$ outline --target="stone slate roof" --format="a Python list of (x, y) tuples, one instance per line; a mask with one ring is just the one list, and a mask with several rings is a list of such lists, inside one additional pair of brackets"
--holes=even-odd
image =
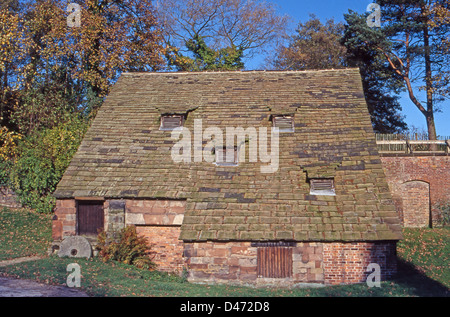
[[(192, 241), (219, 240), (266, 241), (270, 240), (327, 241), (401, 240), (400, 222), (394, 207), (377, 150), (375, 139), (363, 93), (360, 75), (357, 69), (337, 70), (286, 72), (252, 71), (248, 72), (158, 73), (124, 73), (114, 86), (101, 108), (54, 194), (58, 198), (91, 197), (142, 199), (187, 199), (186, 210), (180, 239)], [(171, 148), (178, 141), (171, 138), (171, 131), (159, 131), (161, 114), (187, 113), (185, 125), (192, 133), (194, 119), (202, 119), (203, 129), (213, 126), (220, 127), (225, 132), (225, 127), (272, 127), (270, 116), (281, 114), (295, 115), (295, 133), (281, 133), (279, 139), (279, 170), (275, 173), (261, 173), (260, 166), (269, 164), (261, 162), (250, 163), (248, 159), (237, 166), (220, 167), (208, 162), (174, 163), (171, 157)], [(336, 196), (317, 196), (309, 194), (308, 177), (335, 177)]]

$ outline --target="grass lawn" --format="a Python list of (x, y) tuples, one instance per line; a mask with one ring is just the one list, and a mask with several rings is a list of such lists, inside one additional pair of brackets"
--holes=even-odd
[[(405, 240), (398, 244), (398, 255), (400, 260), (399, 275), (395, 280), (382, 282), (380, 288), (370, 288), (365, 284), (299, 289), (286, 289), (234, 287), (221, 285), (198, 285), (189, 283), (180, 277), (154, 271), (141, 270), (129, 265), (113, 262), (103, 263), (99, 258), (84, 259), (62, 258), (55, 256), (47, 257), (43, 259), (0, 268), (0, 274), (41, 281), (50, 284), (65, 285), (68, 273), (66, 269), (69, 263), (78, 263), (81, 268), (81, 288), (93, 296), (106, 296), (187, 297), (320, 297), (361, 296), (394, 297), (427, 296), (443, 297), (449, 295), (450, 280), (449, 271), (449, 258), (450, 228), (441, 228), (437, 229), (404, 229)], [(11, 210), (4, 208), (0, 213), (0, 260), (23, 256), (45, 254), (51, 238), (51, 216), (38, 214), (25, 210)]]
[(47, 254), (47, 249), (51, 240), (51, 215), (38, 214), (24, 209), (10, 209), (0, 207), (0, 261), (20, 257), (36, 255), (43, 255)]

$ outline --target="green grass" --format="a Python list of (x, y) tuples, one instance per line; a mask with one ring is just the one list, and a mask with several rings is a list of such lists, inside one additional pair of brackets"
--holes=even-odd
[[(35, 261), (18, 264), (0, 268), (0, 274), (35, 280), (50, 284), (65, 285), (68, 273), (66, 269), (69, 263), (78, 263), (81, 268), (81, 288), (93, 296), (110, 296), (181, 297), (330, 297), (351, 296), (364, 297), (375, 296), (379, 297), (448, 296), (449, 278), (448, 260), (450, 237), (450, 228), (444, 229), (404, 229), (405, 240), (398, 244), (398, 253), (400, 261), (399, 276), (391, 281), (382, 282), (380, 288), (370, 288), (365, 284), (302, 289), (284, 289), (235, 287), (223, 285), (200, 285), (188, 283), (181, 277), (155, 271), (141, 270), (129, 265), (113, 262), (104, 263), (98, 258), (84, 259), (62, 258), (54, 256)], [(12, 210), (4, 209), (0, 211), (1, 228), (0, 241), (0, 259), (37, 254), (44, 254), (50, 241), (51, 216), (38, 214), (25, 210)]]
[(16, 209), (2, 208), (0, 211), (0, 260), (4, 260), (27, 256), (40, 255), (46, 255), (51, 237), (51, 215), (45, 214), (39, 214), (26, 209)]
[(403, 229), (404, 240), (398, 243), (397, 249), (400, 259), (404, 262), (414, 266), (420, 272), (424, 275), (433, 280), (438, 281), (450, 289), (450, 226), (445, 228)]

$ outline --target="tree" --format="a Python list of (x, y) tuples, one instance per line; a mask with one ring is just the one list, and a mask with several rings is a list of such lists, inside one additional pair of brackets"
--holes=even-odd
[(396, 81), (388, 77), (384, 68), (379, 62), (380, 58), (376, 54), (362, 56), (356, 55), (344, 45), (343, 37), (345, 28), (344, 23), (335, 23), (333, 19), (327, 20), (324, 25), (316, 16), (311, 16), (307, 23), (299, 23), (296, 34), (290, 37), (287, 46), (280, 46), (277, 55), (273, 64), (276, 69), (287, 70), (324, 69), (350, 67), (359, 67), (361, 73), (365, 97), (371, 117), (372, 124), (375, 131), (379, 133), (392, 133), (406, 130), (406, 125), (399, 113), (401, 107), (395, 94), (398, 87)]
[[(430, 26), (433, 31), (436, 28), (442, 28), (446, 26), (450, 25), (450, 4), (446, 3), (448, 4), (442, 3), (437, 3), (430, 9), (431, 13), (434, 17), (434, 19), (430, 21)], [(444, 96), (450, 96), (450, 69), (444, 69), (433, 77), (433, 81), (437, 90), (437, 94)], [(450, 33), (445, 34), (447, 35), (441, 37), (441, 42), (438, 48), (442, 53), (442, 58), (446, 60), (446, 64), (450, 66)]]
[(295, 34), (289, 38), (288, 47), (280, 46), (274, 65), (278, 69), (294, 70), (311, 69), (340, 68), (344, 67), (346, 62), (346, 48), (339, 42), (344, 30), (344, 25), (341, 23), (335, 23), (333, 19), (328, 20), (323, 25), (320, 20), (312, 14), (309, 19), (305, 24), (300, 22)]
[(21, 62), (24, 58), (26, 53), (26, 37), (21, 26), (21, 20), (13, 8), (17, 8), (14, 1), (11, 1), (6, 3), (2, 3), (0, 7), (0, 122), (2, 126), (7, 126), (11, 128), (10, 118), (13, 106), (17, 104), (17, 91), (18, 81), (16, 80)]
[(55, 199), (51, 195), (55, 189), (63, 174), (81, 142), (83, 136), (88, 127), (88, 121), (78, 118), (73, 118), (70, 120), (59, 124), (50, 129), (43, 129), (18, 141), (17, 150), (19, 154), (10, 168), (8, 175), (8, 182), (17, 194), (21, 203), (34, 209), (39, 212), (48, 213), (52, 211)]
[(157, 2), (156, 6), (162, 22), (165, 41), (182, 50), (186, 50), (186, 44), (191, 40), (201, 37), (207, 46), (216, 51), (227, 48), (237, 48), (242, 50), (242, 54), (249, 58), (264, 51), (270, 44), (276, 42), (285, 29), (287, 22), (287, 17), (277, 15), (274, 5), (257, 0), (162, 0)]
[(230, 47), (214, 50), (208, 47), (201, 36), (196, 36), (194, 39), (190, 40), (186, 43), (187, 48), (193, 54), (193, 58), (182, 55), (176, 48), (172, 48), (167, 54), (168, 61), (170, 66), (175, 66), (178, 71), (211, 71), (226, 70), (230, 71), (243, 69), (244, 65), (241, 60), (243, 55), (242, 49), (234, 47)]
[(73, 28), (68, 25), (66, 7), (73, 1), (43, 0), (10, 0), (8, 6), (0, 6), (0, 93), (2, 124), (8, 127), (0, 129), (0, 168), (6, 168), (0, 172), (0, 180), (9, 183), (19, 196), (22, 203), (32, 208), (45, 212), (51, 211), (54, 200), (51, 194), (80, 143), (92, 117), (113, 84), (124, 71), (160, 70), (165, 66), (164, 49), (161, 32), (150, 0), (82, 0), (76, 1), (81, 7), (81, 24)]
[(19, 44), (10, 56), (16, 56), (22, 50), (21, 62), (9, 63), (15, 65), (15, 73), (9, 71), (8, 80), (17, 84), (13, 90), (17, 95), (11, 113), (9, 124), (13, 123), (17, 130), (25, 134), (30, 134), (42, 128), (50, 128), (65, 120), (74, 113), (94, 114), (111, 87), (123, 71), (161, 70), (165, 63), (161, 32), (150, 0), (88, 0), (78, 1), (81, 7), (81, 23), (79, 27), (69, 27), (67, 20), (68, 14), (65, 9), (71, 1), (43, 0), (23, 1), (23, 6), (19, 12), (11, 15), (20, 22), (11, 25), (17, 25)]
[(388, 65), (384, 61), (384, 57), (379, 51), (365, 50), (358, 46), (352, 45), (355, 35), (349, 31), (350, 28), (358, 26), (363, 27), (367, 26), (367, 19), (365, 15), (344, 15), (347, 23), (340, 42), (346, 47), (346, 59), (348, 66), (359, 67), (361, 72), (366, 101), (372, 118), (372, 123), (375, 131), (379, 133), (399, 133), (407, 131), (407, 126), (399, 112), (403, 110), (398, 99), (403, 87), (402, 79), (391, 72)]
[[(371, 28), (366, 24), (353, 22), (363, 19), (353, 12), (345, 16), (348, 23), (346, 31), (347, 46), (353, 47), (354, 51), (358, 51), (363, 53), (372, 51), (383, 56), (384, 61), (389, 67), (392, 77), (401, 79), (411, 101), (424, 116), (426, 120), (429, 139), (436, 139), (436, 129), (434, 121), (434, 115), (437, 103), (446, 97), (445, 92), (448, 88), (448, 81), (444, 78), (450, 69), (450, 61), (445, 49), (450, 30), (449, 25), (442, 23), (438, 14), (447, 10), (450, 4), (443, 0), (380, 0), (376, 2), (381, 6), (382, 28)], [(425, 92), (425, 101), (421, 102), (420, 91)]]

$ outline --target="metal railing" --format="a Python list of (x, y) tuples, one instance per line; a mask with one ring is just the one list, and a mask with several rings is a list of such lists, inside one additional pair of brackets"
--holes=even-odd
[(411, 154), (416, 153), (431, 154), (450, 154), (450, 137), (439, 137), (439, 140), (427, 140), (423, 135), (385, 134), (376, 134), (376, 140), (378, 148), (379, 154), (390, 153), (402, 153)]

